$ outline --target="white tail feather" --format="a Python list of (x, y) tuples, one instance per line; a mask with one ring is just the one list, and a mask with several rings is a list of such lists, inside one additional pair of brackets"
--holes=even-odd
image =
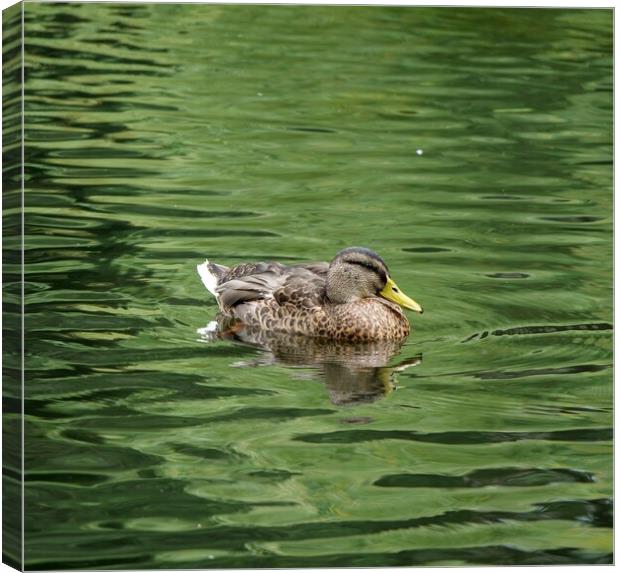
[(197, 265), (197, 271), (204, 285), (211, 294), (217, 298), (216, 288), (218, 283), (217, 277), (208, 269), (209, 263), (207, 258), (204, 263)]
[(198, 341), (201, 342), (212, 342), (217, 340), (219, 332), (218, 327), (217, 321), (212, 321), (204, 327), (196, 329), (199, 336)]

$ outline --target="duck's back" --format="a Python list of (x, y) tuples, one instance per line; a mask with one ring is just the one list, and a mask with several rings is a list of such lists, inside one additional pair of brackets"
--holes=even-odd
[(239, 265), (226, 270), (219, 275), (216, 290), (219, 306), (224, 313), (240, 319), (247, 324), (257, 324), (265, 328), (290, 332), (294, 331), (309, 335), (308, 325), (303, 323), (305, 316), (325, 304), (325, 283), (328, 265), (324, 263), (288, 266), (273, 262), (259, 262)]

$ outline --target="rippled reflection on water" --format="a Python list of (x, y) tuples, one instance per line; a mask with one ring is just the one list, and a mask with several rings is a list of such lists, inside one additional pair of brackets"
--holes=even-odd
[[(611, 10), (421, 9), (417, 8), (30, 3), (26, 5), (26, 567), (78, 569), (608, 563), (611, 559), (611, 181)], [(195, 333), (217, 313), (194, 270), (203, 257), (226, 265), (255, 260), (305, 261), (330, 259), (342, 246), (364, 244), (382, 254), (401, 287), (424, 303), (425, 315), (412, 317), (414, 332), (400, 348), (365, 349), (305, 348), (292, 341), (200, 341)], [(5, 293), (18, 292), (17, 244), (6, 243)], [(19, 205), (19, 192), (6, 191), (6, 209)]]
[[(318, 378), (324, 382), (331, 400), (335, 405), (352, 405), (376, 400), (390, 393), (395, 387), (393, 377), (395, 373), (419, 364), (423, 358), (419, 355), (405, 360), (394, 366), (389, 366), (390, 360), (399, 353), (403, 343), (399, 341), (381, 341), (358, 343), (322, 340), (298, 336), (285, 335), (247, 327), (241, 323), (221, 324), (199, 329), (200, 339), (208, 344), (218, 340), (227, 340), (263, 350), (265, 352), (258, 357), (233, 363), (232, 366), (241, 367), (269, 366), (280, 363), (293, 367), (304, 368), (308, 373), (308, 377)], [(291, 376), (300, 377), (298, 373), (291, 372)]]

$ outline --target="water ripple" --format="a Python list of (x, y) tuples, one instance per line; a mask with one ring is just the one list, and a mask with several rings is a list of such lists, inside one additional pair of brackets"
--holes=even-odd
[(540, 432), (514, 432), (462, 431), (427, 433), (397, 430), (360, 430), (338, 431), (320, 434), (304, 434), (296, 436), (294, 440), (308, 443), (331, 444), (349, 444), (369, 441), (398, 440), (415, 441), (442, 444), (462, 444), (475, 445), (529, 440), (587, 442), (609, 441), (613, 437), (613, 428), (582, 428), (577, 429)]
[(374, 484), (381, 487), (389, 487), (426, 488), (430, 487), (453, 488), (476, 488), (490, 486), (515, 487), (523, 487), (540, 486), (560, 482), (567, 482), (588, 483), (594, 481), (594, 476), (588, 473), (564, 468), (545, 469), (535, 468), (492, 468), (490, 469), (476, 470), (465, 475), (459, 476), (453, 476), (429, 474), (401, 474), (387, 475), (377, 480)]

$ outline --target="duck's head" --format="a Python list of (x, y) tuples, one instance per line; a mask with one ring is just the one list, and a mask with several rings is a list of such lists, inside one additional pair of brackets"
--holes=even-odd
[(403, 293), (390, 276), (387, 266), (383, 259), (372, 250), (361, 247), (349, 247), (336, 254), (329, 266), (326, 287), (327, 295), (331, 302), (338, 304), (343, 304), (370, 297), (379, 296), (388, 300), (394, 302), (407, 309), (422, 313), (423, 309), (420, 305)]

